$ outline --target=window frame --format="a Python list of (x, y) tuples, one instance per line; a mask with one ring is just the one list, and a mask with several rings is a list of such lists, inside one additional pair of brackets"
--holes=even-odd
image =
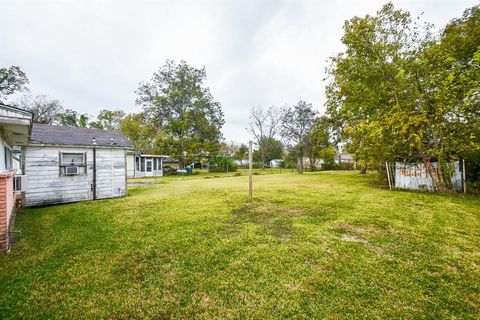
[[(87, 152), (63, 152), (59, 151), (59, 170), (60, 176), (70, 176), (87, 175)], [(74, 155), (78, 156), (81, 155), (82, 157), (82, 163), (80, 164), (73, 164), (75, 165), (64, 163), (64, 156), (66, 156), (67, 155)], [(67, 168), (70, 167), (77, 167), (77, 173), (67, 173)]]

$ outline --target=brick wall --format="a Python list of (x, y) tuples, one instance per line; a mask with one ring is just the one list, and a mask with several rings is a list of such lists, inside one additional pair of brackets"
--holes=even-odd
[(9, 237), (9, 233), (11, 226), (13, 222), (13, 214), (15, 198), (14, 199), (13, 184), (13, 180), (14, 172), (5, 172), (0, 174), (0, 252), (4, 251), (8, 251), (10, 248)]

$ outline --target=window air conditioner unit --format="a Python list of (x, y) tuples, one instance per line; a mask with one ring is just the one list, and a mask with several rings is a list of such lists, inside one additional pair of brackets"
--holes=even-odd
[(69, 166), (65, 167), (65, 174), (68, 175), (75, 175), (79, 174), (79, 167), (77, 166)]

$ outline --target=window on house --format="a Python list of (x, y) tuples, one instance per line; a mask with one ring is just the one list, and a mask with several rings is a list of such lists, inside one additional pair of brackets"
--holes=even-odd
[(13, 169), (12, 162), (12, 152), (10, 148), (6, 147), (4, 147), (5, 165), (5, 170), (11, 170)]
[(60, 159), (61, 157), (60, 166), (62, 175), (73, 175), (86, 174), (86, 153), (60, 153)]
[(140, 167), (140, 161), (139, 157), (135, 156), (135, 170), (138, 171), (139, 171)]
[(157, 166), (158, 160), (157, 162), (158, 159), (154, 157), (153, 160), (153, 170), (157, 170)]
[(144, 172), (145, 170), (145, 158), (143, 157), (139, 158), (141, 159), (141, 169), (140, 171)]

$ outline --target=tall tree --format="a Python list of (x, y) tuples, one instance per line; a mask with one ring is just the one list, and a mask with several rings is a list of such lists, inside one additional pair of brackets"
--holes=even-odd
[[(281, 141), (274, 138), (265, 137), (259, 144), (259, 149), (253, 152), (253, 157), (255, 161), (262, 161), (262, 156), (264, 161), (268, 163), (274, 159), (282, 159), (283, 157), (284, 147)], [(264, 150), (263, 156), (261, 150)]]
[(26, 90), (26, 85), (29, 81), (25, 73), (17, 66), (11, 66), (8, 68), (0, 68), (0, 102), (4, 102), (5, 98), (10, 95), (18, 91)]
[(125, 113), (121, 110), (114, 110), (102, 109), (97, 116), (96, 120), (90, 122), (90, 127), (100, 129), (116, 131), (120, 130), (121, 122), (125, 116)]
[(63, 112), (57, 113), (57, 117), (56, 121), (59, 125), (64, 126), (77, 127), (81, 127), (85, 128), (88, 127), (88, 123), (89, 117), (87, 113), (81, 114), (75, 110), (69, 109), (67, 109)]
[(123, 118), (120, 124), (120, 131), (127, 136), (136, 151), (155, 154), (162, 154), (165, 148), (164, 145), (165, 137), (164, 133), (156, 127), (153, 123), (149, 121), (146, 115), (142, 113), (135, 114), (129, 114)]
[(299, 173), (304, 173), (304, 162), (303, 160), (305, 155), (307, 139), (314, 125), (314, 121), (317, 113), (313, 108), (311, 104), (304, 101), (300, 101), (292, 107), (287, 107), (283, 109), (281, 119), (281, 133), (285, 140), (290, 143), (290, 145), (295, 147), (296, 153), (298, 156), (298, 169)]
[(206, 73), (205, 68), (199, 69), (189, 66), (184, 60), (177, 64), (173, 61), (167, 60), (165, 65), (156, 72), (150, 82), (142, 82), (136, 91), (138, 104), (142, 106), (147, 119), (166, 134), (165, 152), (177, 156), (183, 165), (185, 160), (192, 160), (196, 155), (216, 151), (222, 138), (221, 129), (224, 123), (223, 115), (220, 103), (214, 100), (209, 89), (204, 83), (206, 79)]
[(233, 156), (234, 159), (237, 160), (243, 160), (247, 159), (248, 155), (248, 146), (244, 144), (241, 144), (236, 151)]
[(21, 108), (30, 111), (34, 113), (33, 121), (34, 123), (47, 124), (51, 125), (56, 123), (59, 114), (65, 112), (61, 102), (57, 99), (51, 98), (46, 95), (38, 95), (34, 97), (30, 95), (24, 95), (19, 101), (16, 105)]
[(322, 158), (322, 154), (328, 154), (321, 152), (331, 145), (330, 139), (330, 135), (332, 126), (332, 122), (330, 118), (326, 116), (322, 116), (315, 119), (313, 126), (310, 132), (307, 137), (305, 145), (306, 153), (309, 158), (310, 168), (311, 172), (316, 170), (316, 163), (317, 159)]
[[(333, 58), (329, 71), (331, 82), (327, 88), (327, 100), (328, 112), (342, 125), (343, 133), (358, 159), (365, 165), (391, 161), (398, 157), (409, 159), (418, 159), (423, 162), (437, 189), (444, 190), (443, 170), (447, 161), (458, 159), (468, 149), (473, 147), (478, 133), (478, 90), (479, 86), (478, 67), (479, 58), (478, 49), (478, 7), (468, 11), (462, 19), (455, 20), (446, 27), (439, 40), (432, 37), (428, 23), (421, 27), (412, 21), (409, 13), (396, 10), (390, 2), (378, 12), (376, 16), (356, 17), (345, 23), (343, 41), (347, 50)], [(440, 160), (441, 165), (437, 171), (432, 165), (432, 160)]]
[(262, 107), (253, 107), (250, 111), (250, 115), (249, 117), (250, 121), (248, 130), (253, 136), (258, 146), (259, 146), (260, 160), (262, 164), (262, 169), (264, 169), (266, 160), (265, 155), (268, 151), (268, 143), (261, 143), (269, 140), (267, 139), (272, 139), (276, 136), (278, 128), (280, 123), (281, 117), (278, 108), (274, 107), (270, 107), (266, 109)]

